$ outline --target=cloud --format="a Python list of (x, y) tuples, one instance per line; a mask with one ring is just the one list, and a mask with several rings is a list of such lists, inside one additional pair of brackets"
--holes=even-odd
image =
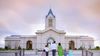
[(32, 6), (37, 7), (37, 6), (40, 7), (46, 4), (47, 2), (47, 0), (0, 0), (0, 4), (2, 8), (11, 8), (15, 9), (13, 8), (21, 10), (22, 9), (23, 10), (27, 8), (28, 7)]
[[(53, 11), (56, 16), (57, 24), (57, 29), (62, 29), (60, 30), (64, 29), (66, 32), (66, 33), (70, 35), (70, 34), (79, 35), (87, 35), (92, 36), (100, 41), (100, 37), (99, 39), (100, 34), (98, 33), (100, 33), (99, 28), (100, 30), (100, 24), (99, 20), (100, 20), (99, 14), (100, 16), (99, 12), (100, 8), (99, 10), (99, 0), (93, 0), (93, 2), (90, 0), (0, 0), (0, 9), (1, 7), (0, 12), (0, 34), (3, 35), (20, 34), (35, 34), (36, 30), (42, 29), (40, 30), (44, 29), (45, 17), (48, 12), (48, 11), (51, 7)], [(2, 45), (1, 42), (0, 44)], [(3, 36), (2, 38), (4, 38)]]
[[(74, 35), (87, 35), (91, 37), (95, 37), (93, 38), (97, 40), (100, 41), (99, 34), (100, 36), (99, 32), (100, 33), (99, 29), (100, 25), (100, 23), (98, 19), (91, 20), (93, 19), (89, 18), (91, 16), (87, 17), (84, 17), (79, 10), (80, 9), (75, 8), (73, 9), (69, 8), (69, 10), (67, 9), (68, 10), (63, 13), (57, 16), (57, 20), (59, 20), (57, 23), (58, 28), (60, 29), (64, 29), (66, 31), (67, 35), (71, 35), (69, 34)], [(88, 21), (88, 19), (89, 19), (89, 20)]]
[(78, 7), (81, 13), (84, 17), (87, 17), (87, 20), (93, 21), (96, 20), (100, 20), (100, 0), (84, 0), (84, 3), (83, 1), (83, 0), (79, 2), (82, 4), (78, 4), (81, 6)]

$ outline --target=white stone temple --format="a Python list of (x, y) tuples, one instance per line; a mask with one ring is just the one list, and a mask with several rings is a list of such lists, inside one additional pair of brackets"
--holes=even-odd
[(62, 30), (60, 30), (56, 29), (56, 20), (55, 16), (52, 11), (51, 8), (46, 16), (45, 23), (45, 29), (43, 30), (38, 30), (36, 33), (36, 35), (15, 35), (7, 36), (5, 39), (5, 46), (6, 46), (13, 49), (18, 48), (20, 45), (21, 48), (30, 49), (28, 48), (33, 49), (40, 49), (40, 50), (44, 48), (44, 47), (48, 42), (49, 46), (53, 41), (56, 41), (57, 45), (59, 42), (62, 44), (63, 48), (71, 49), (75, 49), (76, 48), (77, 49), (81, 47), (88, 48), (86, 49), (90, 48), (94, 48), (94, 39), (92, 37), (86, 36), (74, 36), (70, 35), (72, 36), (65, 34), (67, 33)]

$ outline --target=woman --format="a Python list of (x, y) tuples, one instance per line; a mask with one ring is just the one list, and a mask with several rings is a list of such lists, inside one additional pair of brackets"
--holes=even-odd
[(58, 42), (58, 48), (57, 46), (58, 50), (58, 56), (63, 56), (63, 49), (60, 42), (59, 44)]

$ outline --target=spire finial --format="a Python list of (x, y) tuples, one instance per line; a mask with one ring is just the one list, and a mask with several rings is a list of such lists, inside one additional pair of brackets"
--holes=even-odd
[(46, 17), (47, 17), (51, 14), (55, 19), (55, 15), (53, 13), (51, 8), (50, 8), (48, 13)]

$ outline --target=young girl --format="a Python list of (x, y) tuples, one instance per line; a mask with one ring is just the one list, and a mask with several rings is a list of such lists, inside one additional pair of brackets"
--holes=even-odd
[(72, 50), (69, 50), (69, 56), (73, 56), (73, 54)]
[(45, 50), (43, 50), (41, 56), (46, 56)]

